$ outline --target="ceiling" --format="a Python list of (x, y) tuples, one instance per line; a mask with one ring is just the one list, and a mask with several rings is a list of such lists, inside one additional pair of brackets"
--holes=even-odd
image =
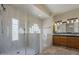
[(48, 9), (55, 15), (62, 13), (67, 12), (71, 10), (79, 8), (79, 4), (46, 4), (45, 7), (46, 5)]
[(12, 6), (16, 7), (21, 10), (27, 12), (28, 10), (29, 14), (33, 15), (31, 16), (36, 16), (36, 17), (41, 19), (45, 19), (49, 17), (47, 14), (42, 11), (37, 7), (31, 4), (13, 4)]
[[(12, 5), (20, 9), (21, 10), (27, 11), (27, 8), (32, 15), (40, 18), (43, 19), (50, 17), (51, 15), (54, 16), (58, 14), (59, 14), (70, 11), (71, 10), (73, 10), (79, 8), (79, 4), (36, 4), (38, 5), (32, 4), (16, 4)], [(44, 11), (45, 11), (45, 12), (44, 13)], [(47, 12), (49, 13), (46, 13)]]

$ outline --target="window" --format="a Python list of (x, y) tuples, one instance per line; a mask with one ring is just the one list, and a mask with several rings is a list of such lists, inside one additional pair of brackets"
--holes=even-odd
[(33, 24), (33, 26), (29, 28), (29, 33), (40, 33), (40, 29), (38, 25), (39, 24)]
[(18, 26), (19, 24), (17, 19), (13, 18), (12, 21), (12, 41), (18, 40)]

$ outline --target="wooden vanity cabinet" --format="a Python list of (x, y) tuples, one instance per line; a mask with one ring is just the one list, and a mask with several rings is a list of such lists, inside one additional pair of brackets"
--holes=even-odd
[(53, 45), (59, 45), (68, 47), (75, 48), (79, 48), (79, 37), (77, 36), (72, 36), (60, 35), (53, 35)]

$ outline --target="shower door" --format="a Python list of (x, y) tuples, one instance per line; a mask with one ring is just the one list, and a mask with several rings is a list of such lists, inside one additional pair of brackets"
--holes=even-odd
[[(26, 53), (26, 49), (27, 45), (26, 47), (27, 41), (26, 43), (27, 39), (26, 37), (25, 39), (26, 34), (25, 36), (25, 31), (27, 28), (25, 30), (25, 19), (24, 21), (23, 16), (20, 15), (19, 12), (17, 13), (17, 10), (16, 12), (14, 12), (18, 14), (15, 14), (11, 11), (11, 15), (9, 15), (10, 11), (7, 11), (3, 17), (1, 21), (0, 19), (0, 30), (1, 28), (0, 33), (0, 54), (5, 55), (3, 54), (8, 55), (8, 54), (11, 55), (18, 55), (16, 54), (25, 55)], [(9, 13), (8, 14), (8, 12), (9, 12)], [(1, 15), (1, 17), (2, 17), (2, 16)]]
[(30, 55), (34, 54), (38, 54), (40, 50), (40, 41), (41, 29), (41, 25), (40, 20), (31, 18), (30, 16), (28, 22), (28, 23), (27, 27), (28, 25), (27, 29), (28, 27), (28, 32), (27, 39), (28, 41), (27, 54), (32, 54)]
[(0, 16), (3, 18), (0, 18), (0, 54), (5, 55), (3, 54), (8, 55), (31, 55), (38, 54), (40, 49), (40, 39), (41, 29), (41, 25), (40, 21), (35, 20), (33, 21), (32, 19), (28, 19), (28, 22), (24, 16), (24, 14), (21, 14), (21, 13), (17, 11), (13, 11), (13, 9), (11, 9), (11, 11), (7, 9), (5, 12), (6, 13), (2, 15), (4, 16)]
[(3, 46), (3, 34), (2, 23), (2, 16), (0, 14), (0, 54), (4, 51)]
[[(26, 21), (22, 19), (24, 17), (18, 16), (21, 17), (21, 18), (16, 17), (14, 17), (10, 15), (11, 16), (6, 16), (4, 17), (1, 23), (1, 20), (0, 23), (0, 28), (3, 30), (0, 30), (0, 35), (1, 33), (0, 37), (3, 37), (1, 38), (0, 39), (0, 54), (5, 55), (3, 54), (8, 55), (34, 55), (39, 53), (40, 47), (40, 34), (41, 32), (40, 25), (36, 22), (29, 21), (29, 23), (27, 27), (27, 22)], [(7, 21), (6, 18), (6, 17), (7, 17)], [(27, 30), (28, 28), (28, 32)]]

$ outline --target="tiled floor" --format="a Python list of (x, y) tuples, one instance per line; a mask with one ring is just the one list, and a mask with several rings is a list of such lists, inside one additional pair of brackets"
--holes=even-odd
[(58, 46), (52, 46), (52, 47), (44, 50), (40, 55), (79, 55), (79, 50), (77, 49), (70, 48)]

